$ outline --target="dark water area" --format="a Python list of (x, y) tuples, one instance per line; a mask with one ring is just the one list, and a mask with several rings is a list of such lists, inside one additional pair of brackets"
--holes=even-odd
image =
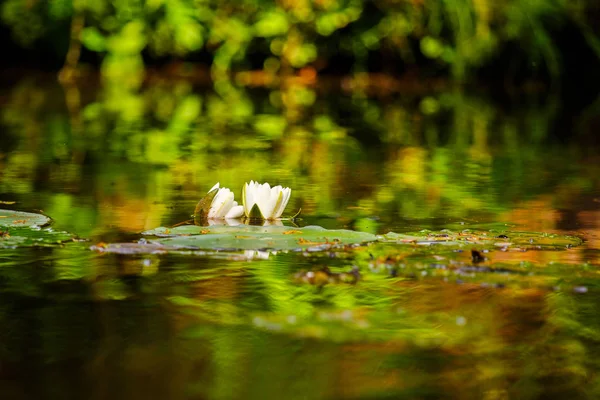
[[(159, 81), (135, 93), (110, 89), (84, 90), (30, 78), (5, 87), (0, 94), (0, 208), (42, 213), (52, 218), (52, 232), (67, 232), (78, 239), (0, 247), (0, 389), (3, 399), (160, 399), (314, 399), (509, 399), (591, 399), (599, 397), (600, 306), (600, 154), (595, 134), (600, 111), (594, 104), (572, 112), (556, 97), (511, 103), (456, 91), (382, 97), (358, 91), (333, 94), (298, 86), (269, 91), (231, 87), (202, 92), (186, 82)], [(303, 210), (289, 231), (311, 225), (383, 235), (434, 231), (426, 240), (390, 240), (320, 252), (249, 250), (238, 252), (113, 254), (89, 249), (94, 245), (138, 242), (144, 231), (188, 221), (196, 204), (216, 182), (232, 189), (239, 200), (242, 185), (252, 179), (293, 188), (285, 216)], [(361, 275), (357, 283), (329, 279), (355, 267)], [(321, 274), (328, 283), (320, 284), (308, 274)], [(433, 243), (446, 237), (459, 238), (444, 245)], [(18, 231), (1, 228), (14, 238)]]

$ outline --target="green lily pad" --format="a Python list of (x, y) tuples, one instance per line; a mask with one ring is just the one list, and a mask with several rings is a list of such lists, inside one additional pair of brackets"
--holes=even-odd
[(24, 212), (10, 210), (0, 209), (0, 227), (21, 227), (44, 226), (50, 223), (51, 219), (49, 217), (39, 214)]
[(166, 228), (159, 228), (144, 232), (144, 235), (164, 236), (152, 242), (173, 248), (202, 249), (253, 250), (261, 249), (284, 250), (299, 250), (320, 251), (347, 245), (354, 245), (375, 241), (377, 237), (369, 233), (346, 230), (329, 230), (316, 226), (310, 226), (302, 228), (297, 228), (281, 226), (256, 226), (241, 225), (237, 226), (214, 226), (210, 227), (188, 226), (177, 227), (172, 229)]
[(562, 235), (539, 232), (497, 231), (491, 231), (466, 229), (458, 232), (449, 230), (435, 231), (424, 230), (419, 232), (413, 232), (400, 234), (392, 232), (378, 236), (378, 242), (401, 244), (457, 246), (474, 245), (490, 248), (517, 248), (531, 250), (558, 250), (565, 249), (581, 245), (583, 242), (582, 238), (570, 235)]
[(39, 247), (53, 246), (61, 244), (65, 242), (69, 242), (73, 241), (73, 236), (70, 234), (65, 232), (55, 231), (51, 228), (27, 227), (17, 227), (0, 230), (0, 249), (5, 248)]
[(56, 231), (49, 227), (44, 227), (52, 221), (49, 217), (39, 214), (2, 209), (0, 212), (0, 249), (45, 246), (53, 246), (64, 242), (73, 240), (73, 236), (65, 232)]

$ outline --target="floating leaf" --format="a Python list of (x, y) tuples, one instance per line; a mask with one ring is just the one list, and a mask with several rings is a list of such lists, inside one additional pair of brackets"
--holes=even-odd
[(250, 226), (246, 225), (201, 227), (188, 225), (170, 229), (166, 228), (159, 228), (144, 232), (143, 235), (152, 235), (165, 237), (154, 242), (172, 249), (219, 249), (252, 250), (261, 249), (284, 250), (297, 250), (306, 249), (312, 251), (326, 250), (346, 245), (354, 245), (374, 241), (378, 238), (372, 234), (347, 230), (329, 230), (316, 226), (311, 226), (294, 229), (291, 235), (289, 227), (281, 226)]
[(51, 219), (49, 217), (39, 214), (24, 212), (9, 210), (0, 209), (0, 227), (21, 227), (44, 226), (50, 223)]
[(162, 245), (153, 243), (118, 243), (114, 244), (98, 243), (98, 244), (91, 246), (90, 249), (96, 251), (103, 253), (103, 252), (121, 254), (163, 254), (167, 253), (168, 248)]
[(435, 232), (426, 230), (418, 232), (412, 232), (400, 234), (392, 232), (378, 236), (378, 241), (383, 242), (401, 244), (432, 245), (458, 246), (461, 247), (467, 245), (482, 245), (492, 248), (518, 248), (530, 250), (558, 250), (578, 246), (583, 243), (582, 239), (571, 235), (562, 235), (539, 232), (488, 231), (480, 230), (467, 229), (457, 232), (448, 230), (436, 231)]
[(73, 236), (65, 232), (61, 232), (55, 231), (50, 228), (32, 228), (24, 226), (23, 226), (0, 229), (0, 248), (42, 247), (58, 245), (64, 242), (70, 242), (73, 240)]

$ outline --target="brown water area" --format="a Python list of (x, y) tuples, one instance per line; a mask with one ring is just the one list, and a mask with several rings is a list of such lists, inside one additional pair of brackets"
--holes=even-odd
[[(471, 399), (592, 399), (600, 397), (600, 157), (594, 131), (600, 115), (593, 107), (577, 115), (562, 115), (556, 99), (527, 100), (508, 108), (488, 96), (440, 86), (411, 92), (380, 95), (354, 89), (319, 90), (313, 81), (270, 88), (234, 85), (223, 91), (202, 89), (189, 80), (152, 79), (137, 92), (116, 92), (93, 85), (63, 88), (51, 79), (31, 77), (6, 86), (0, 94), (0, 209), (0, 273), (0, 391), (3, 399)], [(258, 233), (219, 226), (194, 226), (191, 215), (197, 203), (216, 182), (231, 189), (241, 202), (241, 187), (251, 180), (290, 187), (293, 193), (283, 216), (300, 215)], [(49, 227), (2, 226), (2, 218), (19, 221), (13, 211), (33, 212), (53, 218)], [(193, 229), (203, 244), (182, 249), (168, 244), (196, 237), (184, 229)], [(167, 235), (188, 232), (170, 239), (142, 233), (163, 226)], [(222, 243), (246, 243), (236, 249)]]

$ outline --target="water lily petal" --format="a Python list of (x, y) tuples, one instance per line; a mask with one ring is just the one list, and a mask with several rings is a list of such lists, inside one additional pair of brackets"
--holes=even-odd
[(275, 219), (279, 217), (278, 212), (284, 199), (284, 195), (285, 196), (283, 191), (279, 191), (279, 193), (277, 197), (277, 200), (273, 209), (272, 214), (272, 218)]
[(220, 183), (218, 182), (206, 193), (209, 193), (215, 189), (219, 189), (220, 185)]
[(232, 191), (227, 188), (220, 188), (213, 199), (208, 213), (207, 218), (211, 219), (220, 218), (224, 218), (228, 211), (233, 207), (234, 203), (237, 205), (234, 201), (234, 195)]
[(243, 187), (242, 198), (242, 202), (245, 215), (248, 217), (251, 209), (254, 204), (254, 182), (252, 181), (249, 183), (245, 183)]
[(218, 212), (218, 208), (217, 204), (221, 203), (220, 195), (219, 197), (220, 192), (217, 192), (211, 204), (207, 217), (208, 218), (210, 219), (215, 218)]
[(269, 202), (270, 197), (271, 193), (271, 189), (269, 183), (265, 183), (261, 185), (259, 185), (259, 194), (258, 198), (256, 202), (263, 213), (263, 216), (267, 217), (266, 216), (263, 209), (266, 209)]
[(237, 205), (235, 205), (229, 210), (225, 216), (226, 220), (227, 219), (239, 218), (244, 215), (245, 212), (243, 206)]
[(286, 187), (282, 191), (282, 199), (278, 206), (274, 211), (274, 218), (280, 218), (283, 213), (289, 201), (291, 194), (291, 189)]
[(229, 211), (233, 206), (234, 200), (234, 194), (228, 189), (226, 189), (225, 196), (222, 204), (218, 211), (217, 216), (217, 218), (224, 218)]
[(219, 212), (225, 201), (226, 197), (226, 193), (224, 189), (219, 189), (212, 202), (208, 213), (208, 218), (218, 218), (218, 216)]
[(261, 206), (261, 209), (266, 218), (269, 219), (275, 218), (275, 211), (278, 207), (278, 203), (282, 200), (281, 186), (276, 186), (271, 189), (269, 199), (265, 204), (263, 209)]
[(256, 212), (252, 210), (254, 210), (255, 206), (259, 209), (261, 216), (262, 214), (261, 205), (264, 204), (266, 195), (268, 192), (268, 184), (260, 184), (254, 181), (251, 181), (249, 187), (250, 196), (248, 204), (246, 206), (247, 213), (246, 215), (250, 218), (258, 218)]

